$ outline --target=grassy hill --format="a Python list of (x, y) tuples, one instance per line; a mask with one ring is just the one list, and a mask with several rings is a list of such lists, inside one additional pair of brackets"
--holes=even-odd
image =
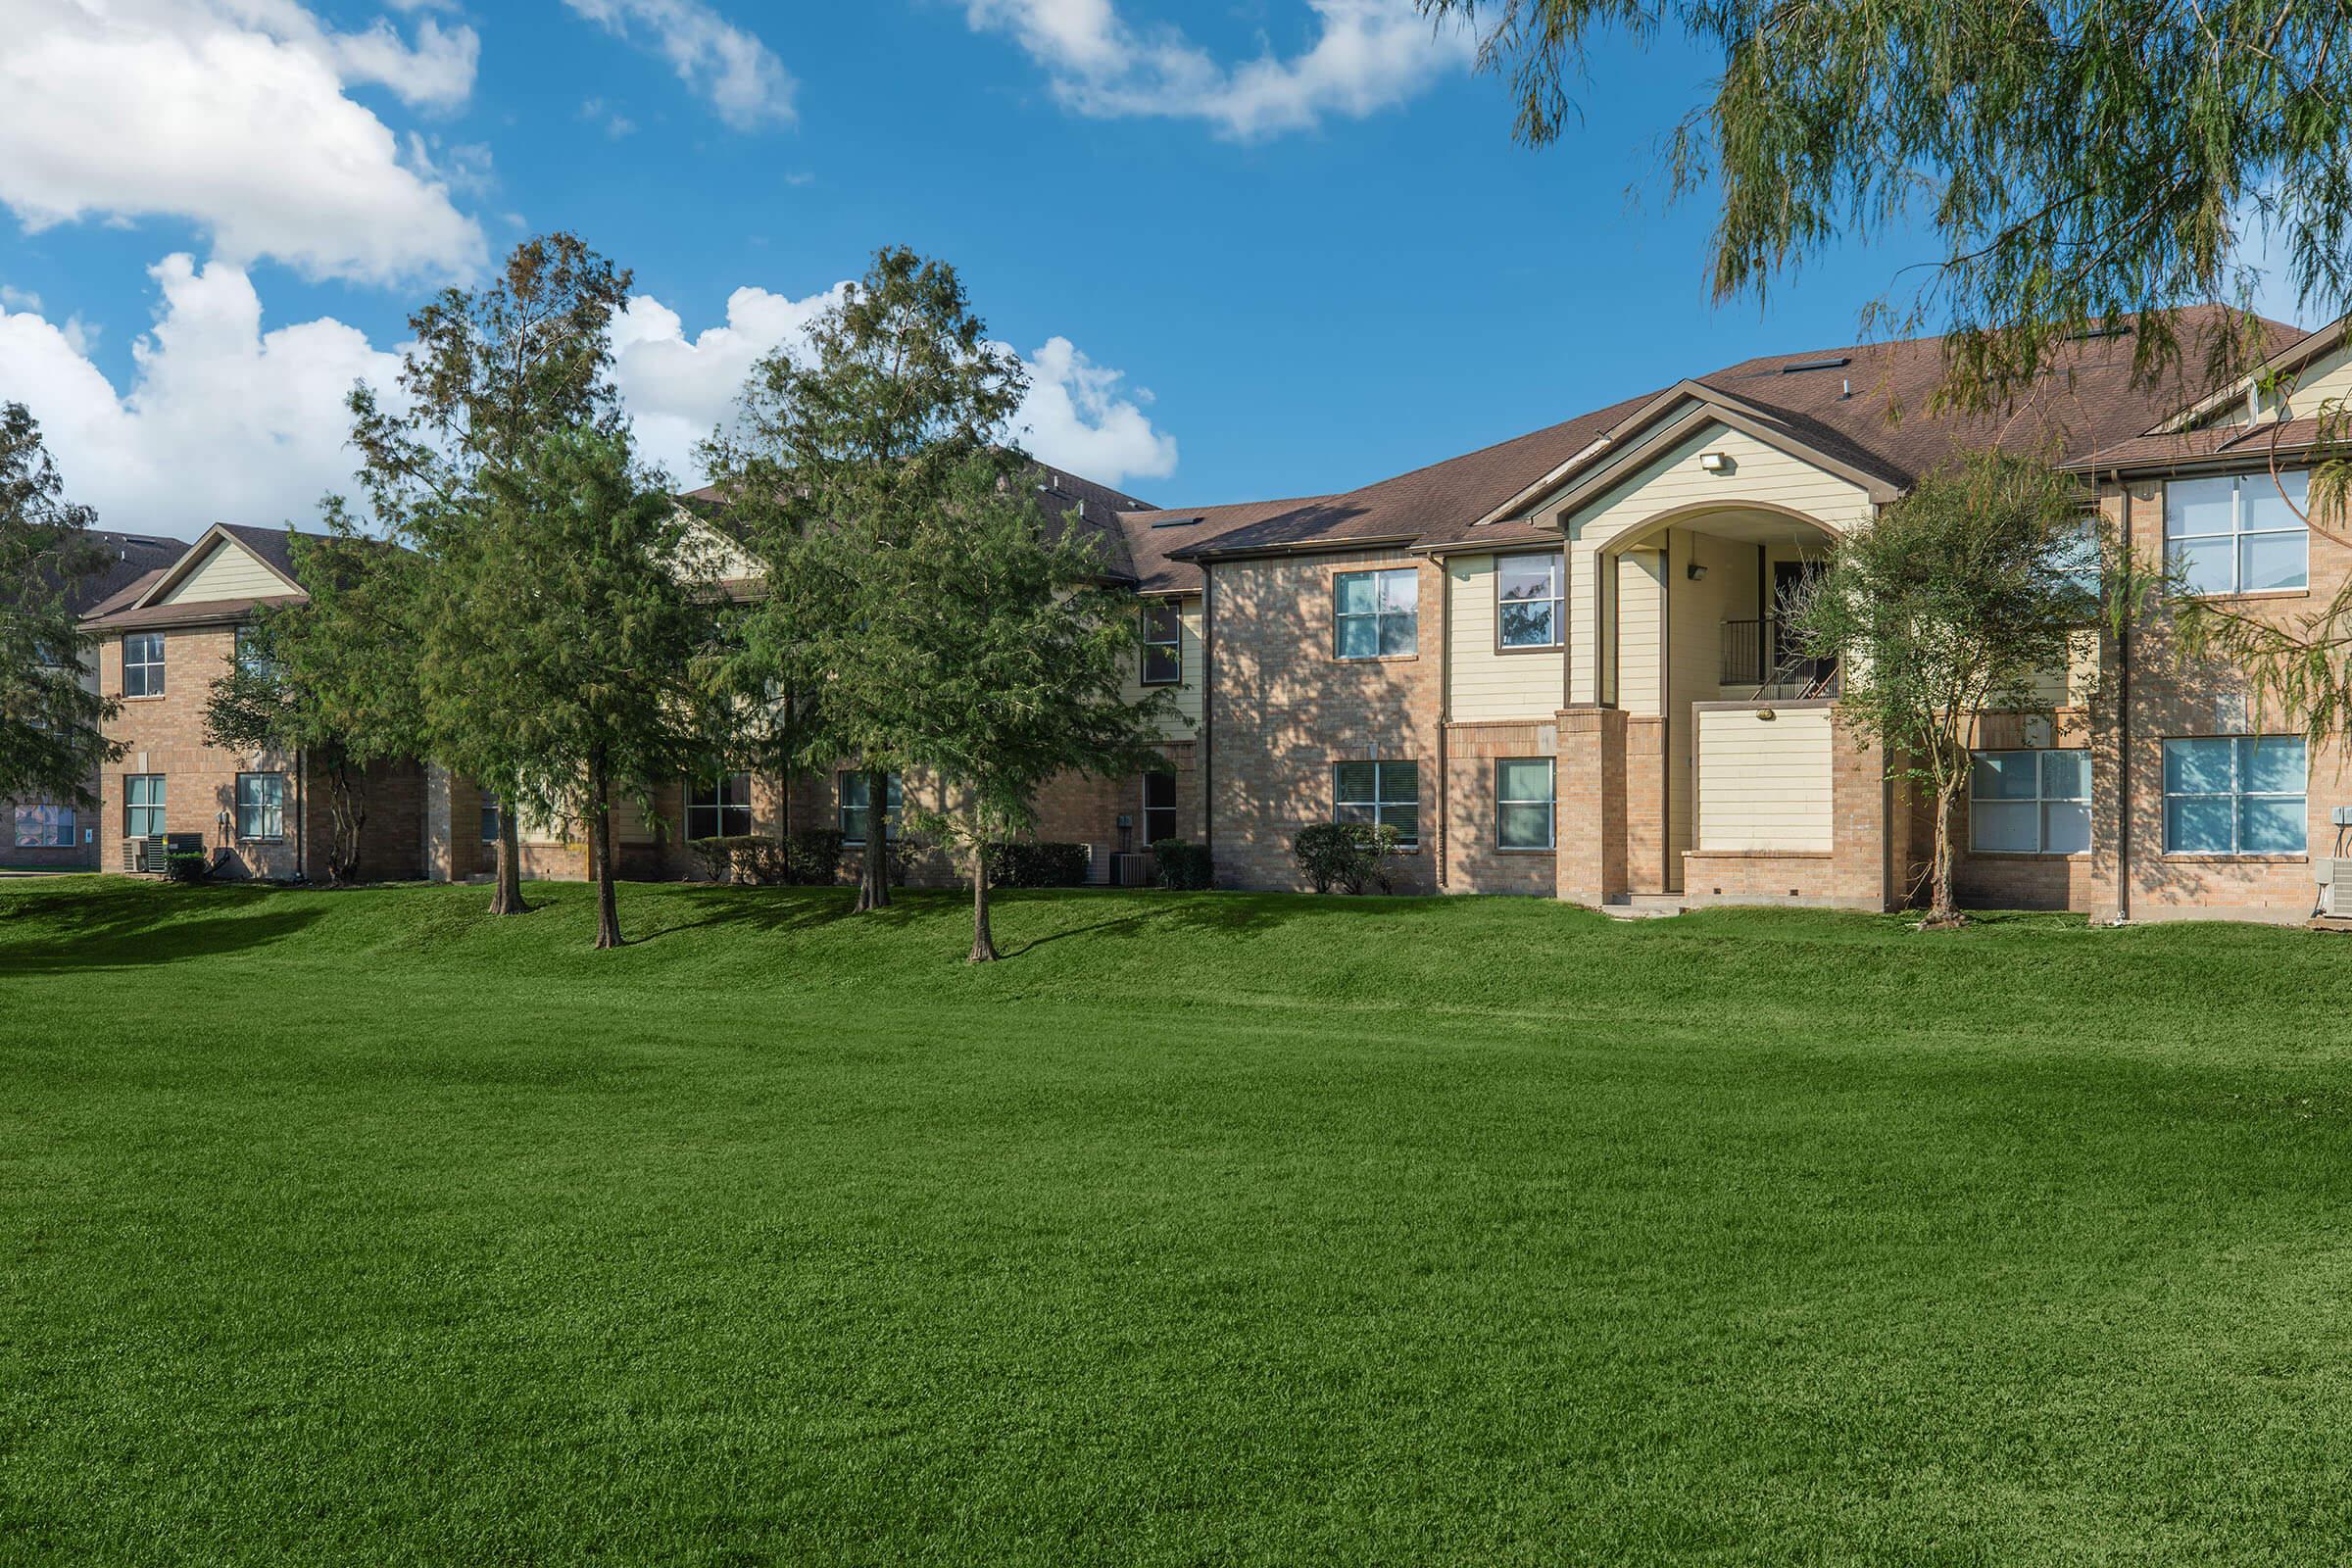
[(2352, 946), (2301, 933), (2212, 926), (2097, 933), (2063, 917), (2018, 917), (1936, 938), (1877, 917), (1743, 910), (1626, 926), (1545, 903), (1081, 894), (1006, 896), (996, 967), (967, 969), (968, 910), (947, 895), (852, 919), (846, 893), (626, 888), (627, 950), (594, 955), (586, 889), (534, 887), (538, 913), (490, 923), (481, 889), (179, 889), (94, 879), (0, 885), (0, 1562), (195, 1563), (2315, 1562), (2352, 1537), (2352, 1035), (2341, 1005)]

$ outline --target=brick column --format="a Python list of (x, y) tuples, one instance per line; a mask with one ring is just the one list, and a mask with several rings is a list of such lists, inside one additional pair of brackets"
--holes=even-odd
[(1557, 711), (1556, 897), (1595, 907), (1628, 889), (1626, 857), (1627, 823), (1626, 715), (1620, 709), (1582, 706)]
[(1882, 748), (1851, 730), (1834, 709), (1832, 716), (1832, 853), (1830, 893), (1842, 906), (1886, 910), (1899, 906), (1913, 857), (1911, 804), (1907, 791), (1889, 786)]

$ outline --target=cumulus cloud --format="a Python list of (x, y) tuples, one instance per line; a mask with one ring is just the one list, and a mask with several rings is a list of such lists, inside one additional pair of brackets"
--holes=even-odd
[[(95, 506), (109, 527), (190, 537), (214, 521), (315, 526), (320, 496), (351, 491), (354, 465), (343, 399), (361, 379), (397, 404), (398, 351), (374, 346), (362, 330), (329, 318), (266, 328), (262, 301), (244, 269), (176, 253), (150, 270), (160, 295), (152, 327), (133, 344), (128, 381), (120, 387), (90, 359), (91, 345), (77, 320), (52, 321), (22, 292), (0, 293), (0, 397), (25, 403), (41, 423), (74, 499)], [(755, 362), (777, 346), (805, 344), (807, 327), (846, 284), (800, 299), (747, 286), (729, 296), (725, 321), (689, 334), (680, 314), (648, 295), (633, 298), (612, 324), (615, 375), (642, 452), (683, 484), (702, 483), (694, 447), (725, 418)], [(1029, 358), (1035, 384), (1019, 419), (1029, 448), (1046, 461), (1109, 484), (1173, 472), (1177, 445), (1143, 412), (1150, 394), (1126, 390), (1119, 372), (1096, 365), (1058, 336)]]
[(334, 33), (293, 0), (0, 0), (0, 200), (30, 231), (86, 219), (179, 218), (206, 228), (217, 256), (235, 265), (270, 256), (310, 274), (379, 282), (414, 276), (458, 277), (479, 266), (485, 249), (479, 227), (452, 204), (450, 184), (344, 88), (356, 82), (377, 83), (418, 108), (452, 109), (470, 93), (479, 42), (470, 28), (421, 18), (408, 43), (386, 20), (358, 34)]
[(1419, 15), (1412, 0), (1307, 0), (1317, 32), (1305, 50), (1285, 58), (1268, 45), (1255, 59), (1228, 67), (1173, 26), (1133, 24), (1110, 0), (966, 0), (966, 18), (973, 28), (1006, 33), (1051, 74), (1055, 97), (1079, 113), (1100, 118), (1148, 117), (1203, 119), (1224, 134), (1247, 140), (1315, 126), (1327, 114), (1362, 119), (1415, 96), (1441, 74), (1468, 68), (1475, 56), (1475, 37), (1467, 26), (1452, 23), (1434, 24)]
[(700, 0), (564, 0), (569, 9), (616, 35), (662, 56), (689, 89), (707, 98), (723, 122), (742, 131), (792, 120), (795, 81), (775, 55), (755, 35), (731, 24)]
[[(615, 378), (627, 406), (640, 451), (684, 483), (700, 483), (705, 477), (693, 455), (696, 444), (731, 416), (736, 397), (755, 363), (777, 347), (804, 347), (808, 325), (848, 287), (839, 284), (798, 301), (758, 287), (739, 288), (728, 298), (725, 321), (689, 336), (678, 313), (647, 296), (632, 298), (613, 325)], [(1058, 335), (1026, 359), (1033, 384), (1012, 424), (1025, 447), (1042, 460), (1100, 482), (1118, 486), (1136, 478), (1164, 478), (1174, 472), (1178, 457), (1175, 438), (1156, 428), (1145, 411), (1150, 392), (1125, 388), (1123, 372), (1097, 365)]]

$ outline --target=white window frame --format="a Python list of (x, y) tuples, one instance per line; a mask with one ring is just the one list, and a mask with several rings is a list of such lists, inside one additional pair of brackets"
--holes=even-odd
[[(2299, 858), (2309, 854), (2309, 751), (2304, 737), (2288, 735), (2228, 735), (2164, 737), (2160, 783), (2162, 795), (2164, 854), (2207, 859)], [(2173, 785), (2172, 752), (2176, 746), (2226, 741), (2231, 744), (2231, 786), (2229, 792), (2174, 790)], [(2247, 802), (2288, 802), (2300, 803), (2304, 833), (2295, 849), (2252, 850), (2244, 849), (2244, 808)], [(2227, 801), (2230, 808), (2230, 848), (2226, 850), (2180, 849), (2176, 841), (2174, 805), (2175, 801)], [(2298, 792), (2247, 790), (2248, 759), (2254, 749), (2283, 744), (2303, 748), (2304, 788)]]
[[(2086, 826), (2089, 822), (2092, 794), (2088, 747), (2049, 747), (2045, 748), (2002, 748), (1972, 751), (1969, 789), (1971, 856), (2085, 856), (2090, 852), (2088, 846), (2081, 850), (2054, 850), (2050, 848), (2050, 807), (2082, 807)], [(1978, 769), (1987, 758), (2031, 757), (2035, 790), (2034, 796), (1983, 796), (1982, 805), (1997, 808), (2033, 808), (2035, 840), (2031, 848), (1988, 848), (1981, 842), (1983, 816), (1979, 809)], [(2070, 755), (2082, 757), (2082, 795), (2051, 794), (2046, 757)]]
[[(686, 835), (688, 840), (749, 836), (752, 832), (751, 777), (748, 771), (734, 771), (687, 781), (685, 802)], [(739, 822), (740, 826), (730, 831), (730, 818)], [(706, 824), (712, 830), (704, 832), (698, 824)]]
[[(1181, 609), (1175, 600), (1148, 602), (1141, 609), (1141, 639), (1139, 680), (1144, 687), (1181, 686), (1184, 682), (1183, 628)], [(1153, 659), (1157, 654), (1172, 662), (1173, 673), (1153, 674)], [(1164, 616), (1166, 636), (1155, 636), (1155, 619)]]
[[(284, 838), (284, 812), (286, 793), (286, 774), (273, 771), (254, 771), (237, 773), (234, 790), (234, 820), (237, 839), (241, 842), (282, 842)], [(249, 800), (248, 783), (259, 786), (273, 781), (275, 786), (274, 793), (257, 789)]]
[[(1350, 760), (1332, 763), (1333, 816), (1334, 822), (1378, 824), (1391, 821), (1394, 813), (1409, 810), (1413, 829), (1409, 835), (1399, 831), (1399, 848), (1417, 848), (1421, 807), (1418, 762), (1411, 760)], [(1347, 768), (1370, 768), (1374, 772), (1371, 798), (1348, 798), (1342, 791)], [(1390, 786), (1392, 770), (1409, 770), (1412, 782), (1409, 793), (1392, 793)]]
[[(1544, 551), (1500, 555), (1495, 559), (1494, 583), (1495, 647), (1498, 653), (1552, 651), (1564, 647), (1566, 626), (1565, 608), (1565, 552)], [(1515, 564), (1523, 564), (1541, 561), (1547, 567), (1549, 593), (1544, 597), (1507, 599), (1502, 595), (1505, 572)], [(1513, 642), (1505, 632), (1505, 609), (1547, 606), (1550, 632), (1547, 640)]]
[[(843, 848), (862, 848), (866, 841), (863, 831), (853, 837), (849, 829), (849, 818), (852, 811), (866, 812), (871, 806), (852, 807), (847, 798), (853, 782), (861, 789), (865, 787), (867, 776), (863, 770), (843, 770), (837, 776), (837, 828), (841, 831)], [(885, 843), (896, 842), (900, 836), (900, 816), (903, 809), (903, 789), (899, 775), (893, 773), (888, 776), (885, 812)]]
[[(166, 638), (162, 632), (127, 632), (122, 634), (121, 644), (122, 695), (128, 699), (166, 696)], [(138, 647), (139, 658), (133, 659), (134, 644)], [(133, 671), (139, 673), (134, 687)]]
[[(1497, 850), (1515, 853), (1553, 852), (1556, 848), (1556, 760), (1551, 758), (1496, 758), (1493, 776), (1496, 807), (1495, 819), (1495, 842)], [(1512, 807), (1541, 807), (1543, 810), (1544, 834), (1542, 843), (1511, 844), (1503, 827)], [(1504, 792), (1505, 769), (1513, 765), (1521, 765), (1540, 761), (1544, 766), (1546, 781), (1543, 798), (1522, 798), (1507, 796)]]
[[(1332, 580), (1332, 658), (1341, 662), (1364, 662), (1417, 657), (1419, 570), (1417, 566), (1372, 568), (1333, 573)], [(1344, 613), (1344, 584), (1354, 578), (1370, 578), (1373, 582), (1373, 609)], [(1374, 653), (1349, 655), (1344, 651), (1346, 626), (1358, 621), (1372, 624)], [(1401, 619), (1409, 629), (1409, 648), (1395, 653), (1385, 652), (1390, 622)], [(1409, 602), (1401, 608), (1392, 603), (1392, 589), (1401, 583), (1409, 586)]]
[[(124, 832), (126, 838), (142, 838), (160, 835), (166, 831), (168, 793), (167, 775), (162, 773), (124, 774)], [(151, 800), (137, 801), (138, 785), (153, 784)], [(140, 813), (148, 813), (145, 819), (148, 824), (142, 832)]]
[[(2229, 543), (2230, 575), (2228, 587), (2190, 587), (2192, 596), (2221, 598), (2259, 594), (2307, 592), (2310, 584), (2309, 529), (2301, 514), (2309, 512), (2308, 470), (2290, 470), (2274, 477), (2270, 472), (2177, 479), (2166, 484), (2164, 524), (2165, 558), (2169, 564), (2178, 564), (2181, 554), (2176, 546)], [(2244, 586), (2247, 541), (2279, 539), (2291, 536), (2301, 539), (2303, 547), (2302, 581), (2250, 589)], [(2229, 484), (2230, 524), (2226, 531), (2183, 532), (2177, 523), (2176, 501), (2191, 487)], [(2247, 491), (2254, 486), (2264, 487), (2275, 501), (2285, 491), (2282, 505), (2288, 523), (2252, 529), (2247, 526)]]

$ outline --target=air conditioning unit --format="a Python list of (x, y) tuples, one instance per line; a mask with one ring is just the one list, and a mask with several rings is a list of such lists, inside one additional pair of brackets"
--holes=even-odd
[(2314, 875), (2319, 885), (2318, 908), (2321, 915), (2335, 918), (2352, 918), (2352, 889), (2338, 875), (2339, 860), (2332, 858), (2315, 858), (2311, 862)]

